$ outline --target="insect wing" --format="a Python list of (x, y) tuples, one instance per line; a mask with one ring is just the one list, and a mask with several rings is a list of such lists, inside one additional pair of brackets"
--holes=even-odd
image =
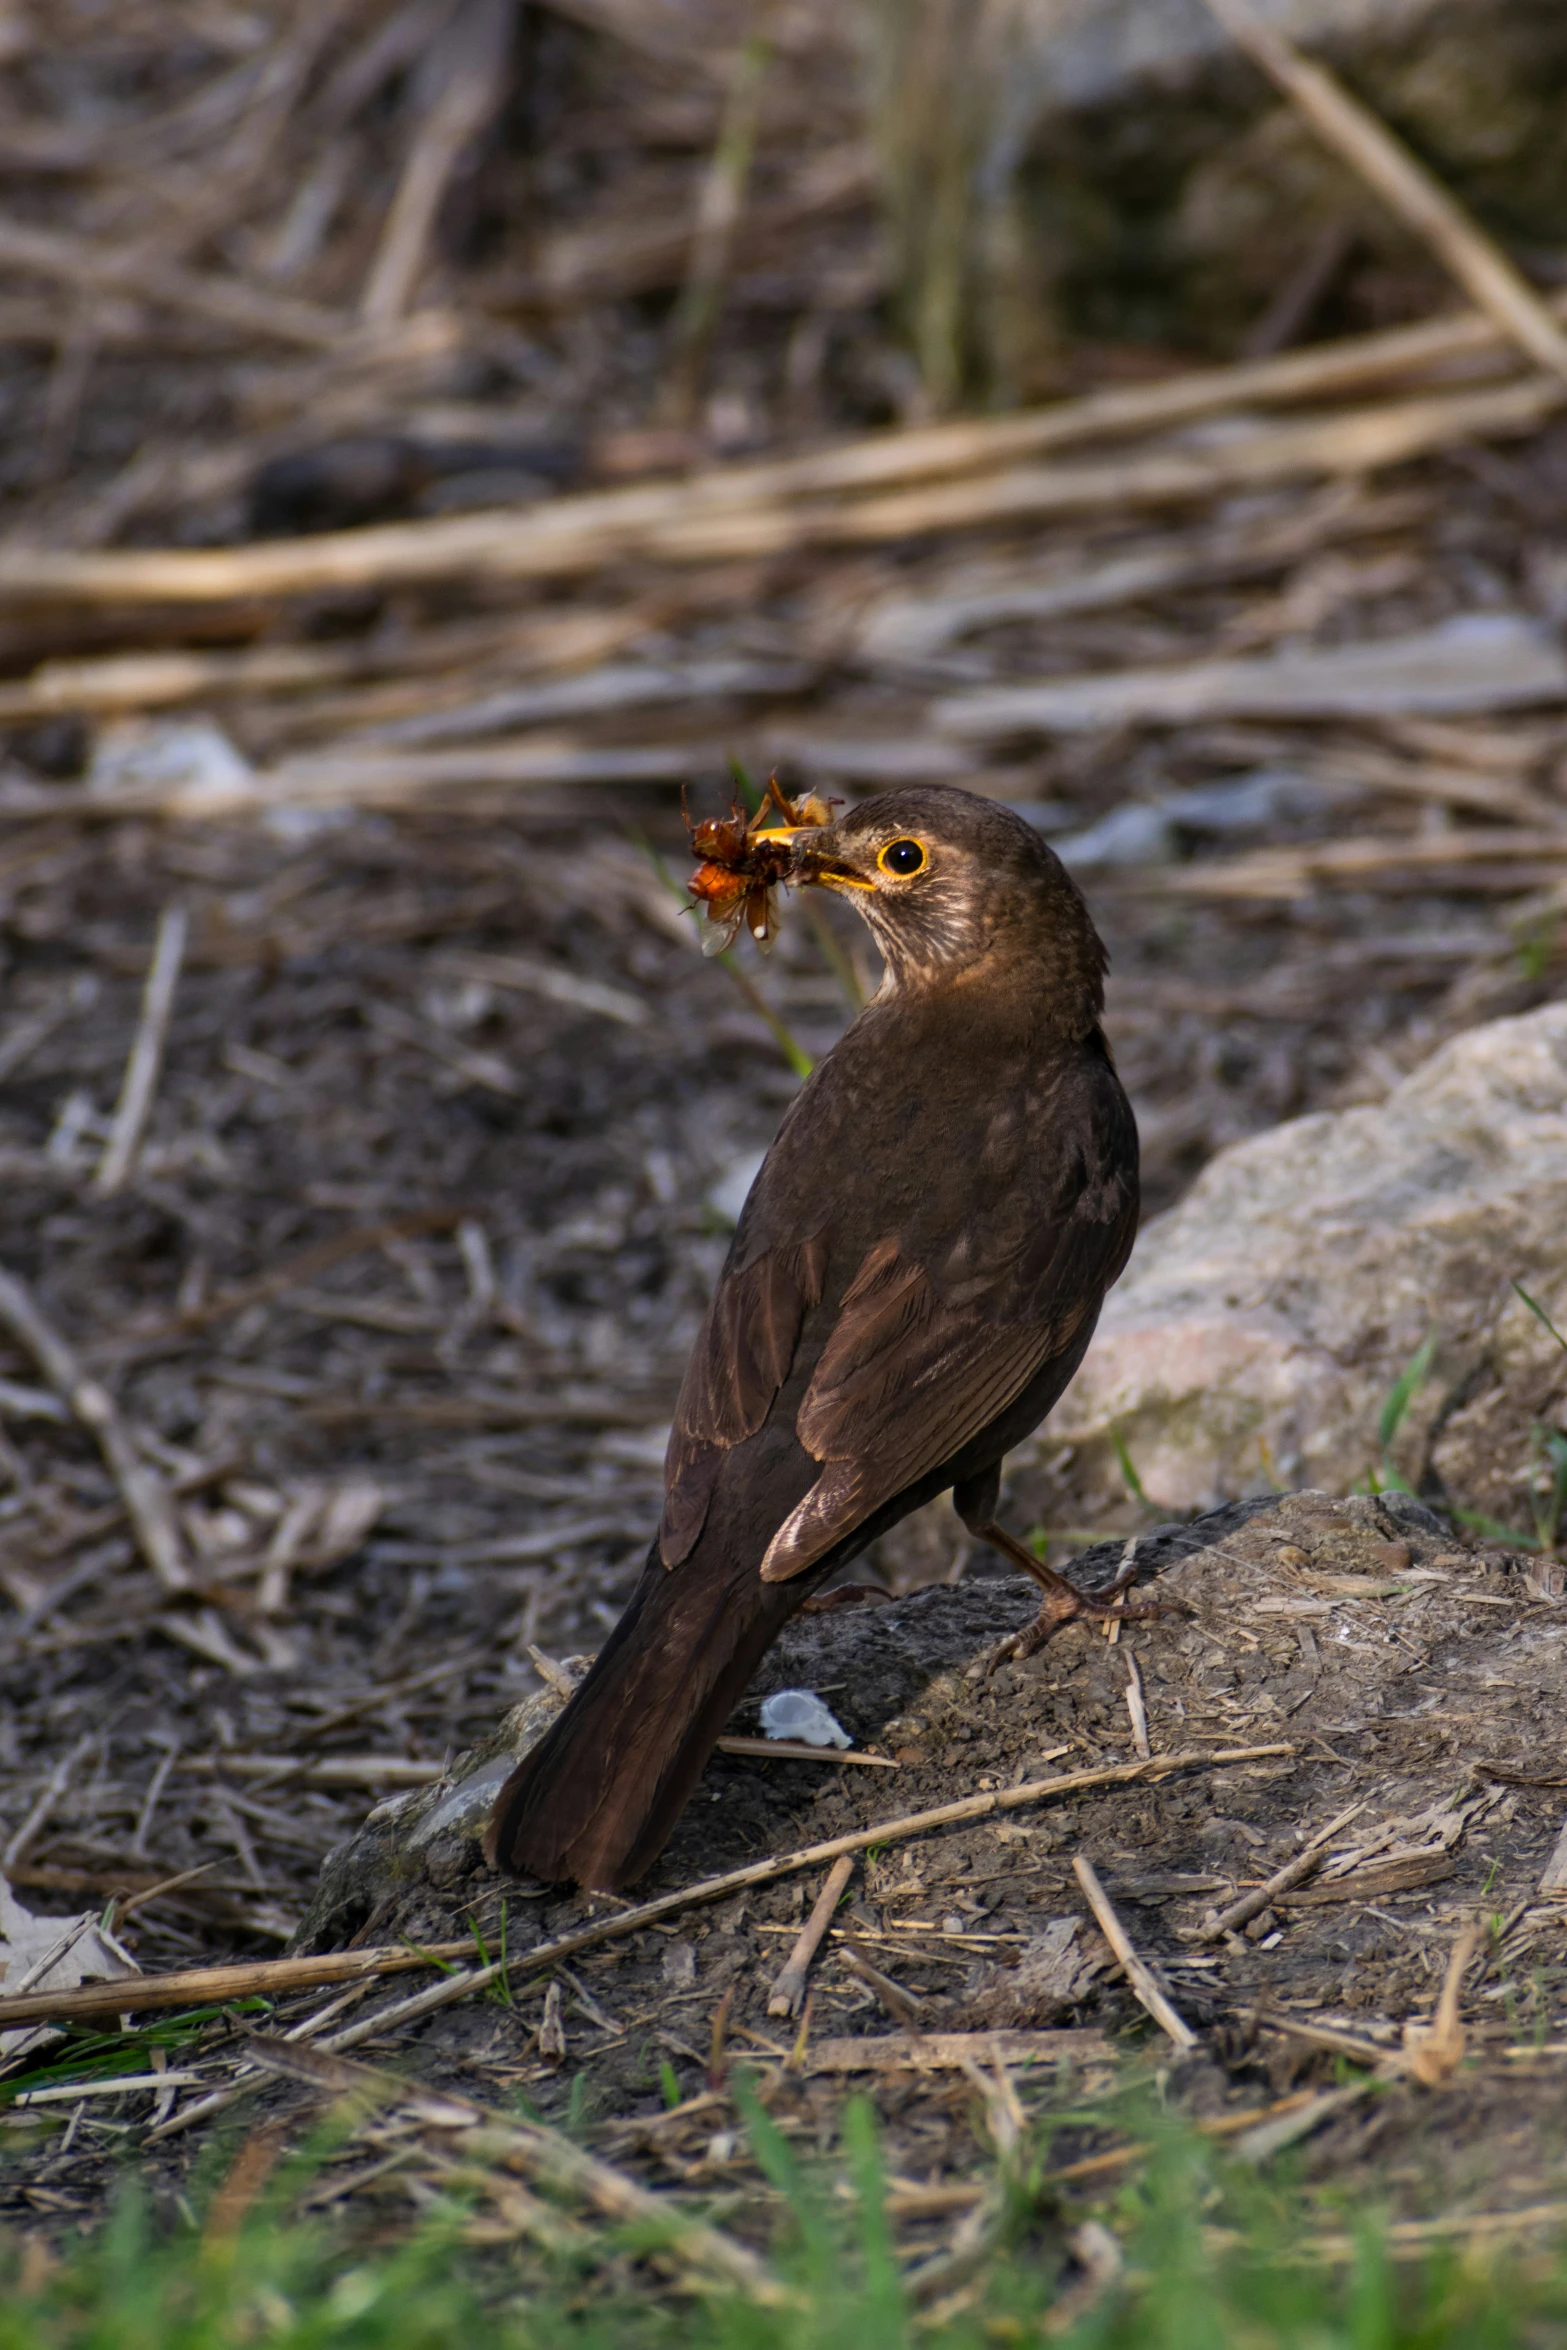
[(771, 886), (763, 885), (754, 888), (748, 893), (743, 906), (744, 920), (759, 950), (769, 952), (777, 935), (779, 922), (776, 894)]
[(700, 932), (701, 949), (705, 957), (713, 957), (722, 953), (735, 943), (745, 918), (746, 904), (744, 898), (722, 913), (711, 906), (707, 909), (708, 917)]

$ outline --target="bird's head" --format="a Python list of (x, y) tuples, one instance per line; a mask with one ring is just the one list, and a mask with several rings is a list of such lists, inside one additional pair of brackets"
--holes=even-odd
[(895, 990), (939, 985), (985, 966), (1046, 991), (1071, 1025), (1092, 1026), (1102, 1009), (1106, 955), (1075, 883), (1035, 830), (1008, 807), (954, 787), (916, 787), (875, 796), (824, 826), (795, 831), (795, 883), (826, 888), (848, 899), (867, 922), (885, 958), (888, 984)]

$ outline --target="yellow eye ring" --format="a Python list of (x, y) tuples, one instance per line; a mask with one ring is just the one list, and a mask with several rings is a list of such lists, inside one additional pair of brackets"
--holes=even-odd
[(877, 868), (899, 878), (909, 878), (921, 871), (928, 861), (924, 846), (914, 838), (901, 837), (884, 845), (877, 857)]

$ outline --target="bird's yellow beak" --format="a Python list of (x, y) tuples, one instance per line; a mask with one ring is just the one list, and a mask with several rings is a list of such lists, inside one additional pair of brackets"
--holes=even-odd
[[(796, 849), (796, 869), (790, 877), (798, 886), (817, 885), (831, 888), (873, 890), (876, 883), (829, 849), (807, 847)], [(758, 838), (793, 842), (831, 841), (833, 828), (820, 826), (768, 827)]]

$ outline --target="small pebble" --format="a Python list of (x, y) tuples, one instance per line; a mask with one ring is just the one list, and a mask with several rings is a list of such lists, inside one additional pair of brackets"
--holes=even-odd
[(943, 1920), (943, 1930), (950, 1934), (962, 1934), (965, 1922), (962, 1916), (956, 1913), (949, 1913)]

